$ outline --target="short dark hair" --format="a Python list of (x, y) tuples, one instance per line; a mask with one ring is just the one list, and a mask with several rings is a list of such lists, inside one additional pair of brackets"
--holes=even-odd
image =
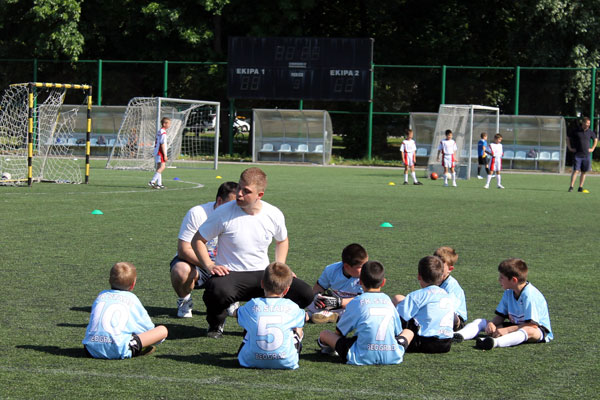
[(233, 193), (237, 193), (239, 186), (237, 182), (228, 181), (220, 185), (217, 192), (216, 199), (220, 199), (224, 201), (226, 201), (230, 194)]
[(360, 280), (366, 289), (375, 289), (381, 287), (384, 281), (385, 277), (385, 273), (384, 269), (383, 264), (377, 261), (367, 261), (362, 267), (360, 275)]
[(426, 283), (430, 285), (438, 285), (442, 282), (444, 269), (443, 262), (441, 258), (436, 256), (426, 256), (421, 259), (418, 264), (418, 272), (422, 280)]
[(517, 258), (511, 258), (503, 261), (499, 264), (498, 269), (499, 273), (510, 279), (516, 277), (519, 283), (527, 282), (528, 267), (524, 260)]
[(352, 243), (344, 248), (342, 252), (342, 262), (351, 266), (355, 266), (356, 265), (368, 257), (367, 251), (361, 245), (356, 243)]
[(445, 132), (446, 137), (448, 134), (452, 134), (453, 132), (451, 131), (453, 130), (447, 129)]
[(293, 274), (290, 268), (286, 264), (279, 262), (272, 262), (264, 271), (262, 281), (264, 291), (273, 294), (281, 295), (285, 290), (291, 286), (293, 278)]
[(483, 138), (485, 136), (487, 136), (487, 133), (485, 132), (481, 132), (480, 137)]
[(502, 135), (500, 133), (496, 133), (498, 134), (495, 134), (494, 139), (502, 138)]

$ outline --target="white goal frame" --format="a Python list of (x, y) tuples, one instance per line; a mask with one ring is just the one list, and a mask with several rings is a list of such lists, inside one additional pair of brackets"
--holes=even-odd
[[(215, 171), (218, 167), (220, 102), (160, 97), (134, 97), (129, 101), (116, 139), (112, 145), (106, 168), (111, 169), (130, 169), (153, 170), (155, 166), (153, 151), (156, 134), (161, 126), (160, 122), (163, 117), (171, 118), (171, 126), (167, 133), (167, 167), (174, 167), (175, 162), (181, 160), (182, 143), (185, 135), (192, 134), (198, 136), (198, 140), (202, 140), (201, 134), (207, 130), (214, 129), (213, 147), (211, 154), (214, 158), (212, 166)], [(205, 120), (201, 121), (195, 120), (190, 116), (203, 107), (209, 107), (211, 119), (210, 124)], [(183, 163), (177, 162), (177, 167), (188, 167), (193, 168), (194, 163)]]
[(436, 171), (440, 176), (441, 168), (440, 163), (437, 159), (437, 151), (440, 141), (445, 138), (445, 130), (450, 129), (453, 133), (453, 139), (456, 141), (458, 150), (455, 156), (456, 160), (456, 168), (457, 176), (464, 179), (470, 180), (473, 162), (477, 154), (476, 146), (478, 140), (476, 135), (474, 140), (474, 130), (475, 126), (488, 126), (484, 129), (488, 132), (488, 137), (491, 138), (500, 131), (500, 111), (498, 107), (475, 105), (442, 104), (439, 108), (437, 121), (433, 137), (427, 170), (428, 175)]

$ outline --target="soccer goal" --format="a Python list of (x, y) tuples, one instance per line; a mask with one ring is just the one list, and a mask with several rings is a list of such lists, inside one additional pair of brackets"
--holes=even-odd
[(429, 157), (427, 171), (428, 175), (434, 172), (441, 176), (443, 169), (437, 158), (437, 150), (441, 140), (445, 138), (445, 131), (449, 129), (453, 131), (453, 138), (456, 142), (458, 150), (455, 156), (457, 177), (464, 179), (470, 179), (472, 168), (477, 168), (477, 145), (481, 132), (487, 132), (489, 141), (499, 131), (500, 121), (499, 108), (477, 105), (440, 105)]
[(157, 131), (160, 127), (160, 120), (165, 117), (171, 118), (171, 126), (167, 133), (167, 167), (190, 168), (218, 168), (218, 151), (220, 102), (215, 102), (156, 97), (135, 97), (130, 100), (126, 109), (116, 140), (113, 145), (106, 166), (110, 169), (133, 169), (152, 170), (155, 166), (153, 153)]
[(71, 109), (62, 107), (68, 90), (81, 92), (82, 103), (87, 105), (87, 139), (85, 163), (85, 184), (89, 179), (89, 144), (91, 128), (91, 103), (92, 87), (88, 85), (31, 82), (10, 85), (3, 93), (0, 102), (0, 169), (1, 175), (0, 184), (20, 184), (44, 181), (60, 183), (82, 183), (84, 179), (82, 174), (83, 162), (74, 157), (70, 146), (73, 141), (78, 107)]

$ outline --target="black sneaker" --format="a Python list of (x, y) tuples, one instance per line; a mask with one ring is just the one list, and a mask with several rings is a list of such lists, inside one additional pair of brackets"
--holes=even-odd
[(402, 184), (404, 185), (408, 185), (408, 182), (406, 181)]
[(413, 183), (415, 185), (423, 185), (422, 182), (418, 181)]
[(572, 192), (573, 191), (573, 187), (571, 187), (573, 186), (569, 187), (568, 192)]
[(207, 333), (207, 337), (215, 339), (219, 339), (223, 337), (224, 325), (224, 323), (215, 327), (209, 327), (209, 329)]
[(578, 192), (583, 192), (583, 187), (579, 187), (578, 190)]
[(478, 349), (485, 350), (490, 350), (494, 348), (495, 346), (495, 339), (489, 336), (485, 336), (487, 337), (483, 337), (477, 338), (476, 342), (476, 346)]
[(452, 340), (453, 343), (460, 343), (464, 341), (464, 337), (459, 333), (454, 333)]

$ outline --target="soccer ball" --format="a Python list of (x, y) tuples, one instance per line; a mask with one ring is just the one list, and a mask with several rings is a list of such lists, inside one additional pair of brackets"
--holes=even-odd
[(12, 177), (10, 173), (6, 172), (3, 172), (1, 175), (1, 179), (4, 180), (11, 180)]
[(436, 172), (432, 172), (430, 176), (431, 179), (433, 180), (437, 180), (438, 178), (438, 174)]

